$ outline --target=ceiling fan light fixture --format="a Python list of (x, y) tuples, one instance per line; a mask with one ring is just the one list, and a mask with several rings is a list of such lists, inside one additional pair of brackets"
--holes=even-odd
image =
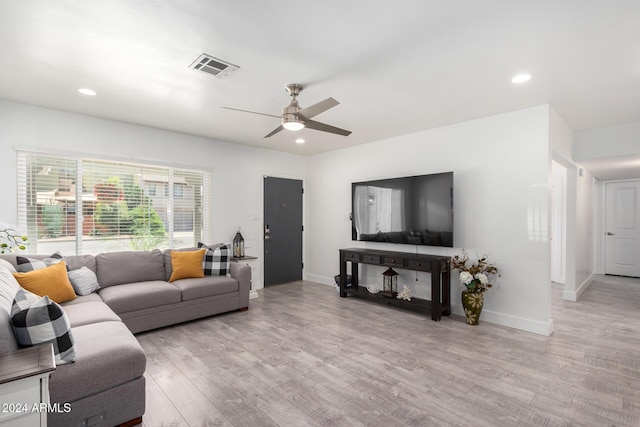
[(298, 131), (304, 128), (305, 127), (305, 123), (302, 119), (297, 116), (293, 115), (290, 115), (293, 117), (283, 117), (282, 124), (283, 128), (287, 130), (294, 131)]

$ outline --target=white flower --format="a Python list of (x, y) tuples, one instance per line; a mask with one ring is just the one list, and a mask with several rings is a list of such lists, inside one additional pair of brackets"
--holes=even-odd
[(483, 273), (477, 273), (475, 277), (482, 285), (486, 285), (488, 284), (488, 280), (487, 276)]
[(469, 272), (464, 271), (460, 273), (460, 281), (463, 285), (467, 285), (471, 283), (472, 282), (474, 278), (473, 277)]

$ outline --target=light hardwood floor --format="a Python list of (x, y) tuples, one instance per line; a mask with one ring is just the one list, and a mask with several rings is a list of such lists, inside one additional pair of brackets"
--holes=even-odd
[(481, 322), (475, 327), (466, 325), (461, 317), (452, 316), (436, 323), (423, 316), (350, 298), (340, 299), (334, 288), (309, 282), (299, 282), (267, 288), (246, 312), (236, 312), (136, 335), (147, 354), (147, 409), (142, 421), (144, 426), (416, 426), (640, 426), (640, 280), (599, 275), (577, 303), (561, 301), (561, 288), (553, 286), (552, 311), (556, 332), (549, 338)]

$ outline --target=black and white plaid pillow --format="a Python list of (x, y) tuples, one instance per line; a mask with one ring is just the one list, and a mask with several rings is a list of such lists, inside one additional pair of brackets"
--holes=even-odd
[(63, 256), (58, 252), (56, 252), (49, 257), (42, 260), (20, 256), (16, 256), (16, 262), (17, 266), (16, 270), (19, 272), (28, 272), (44, 268), (54, 264), (56, 264), (64, 260)]
[(23, 348), (45, 343), (52, 343), (57, 365), (75, 361), (75, 347), (70, 328), (69, 320), (60, 305), (52, 301), (46, 296), (40, 297), (21, 288), (15, 295), (11, 310), (11, 321), (15, 337), (19, 347)]
[(209, 275), (210, 276), (220, 275), (222, 276), (229, 275), (229, 264), (231, 257), (231, 245), (230, 243), (222, 245), (218, 247), (212, 248), (200, 242), (198, 244), (198, 248), (202, 248), (206, 249), (205, 255), (203, 259), (203, 268), (205, 276)]

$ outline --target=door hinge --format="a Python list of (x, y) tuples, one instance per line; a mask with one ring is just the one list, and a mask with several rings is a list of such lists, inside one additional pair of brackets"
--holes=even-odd
[(302, 269), (304, 269), (304, 263), (302, 263)]
[(304, 194), (304, 188), (301, 188), (301, 193)]
[(304, 231), (304, 226), (302, 226), (301, 229), (301, 231)]

